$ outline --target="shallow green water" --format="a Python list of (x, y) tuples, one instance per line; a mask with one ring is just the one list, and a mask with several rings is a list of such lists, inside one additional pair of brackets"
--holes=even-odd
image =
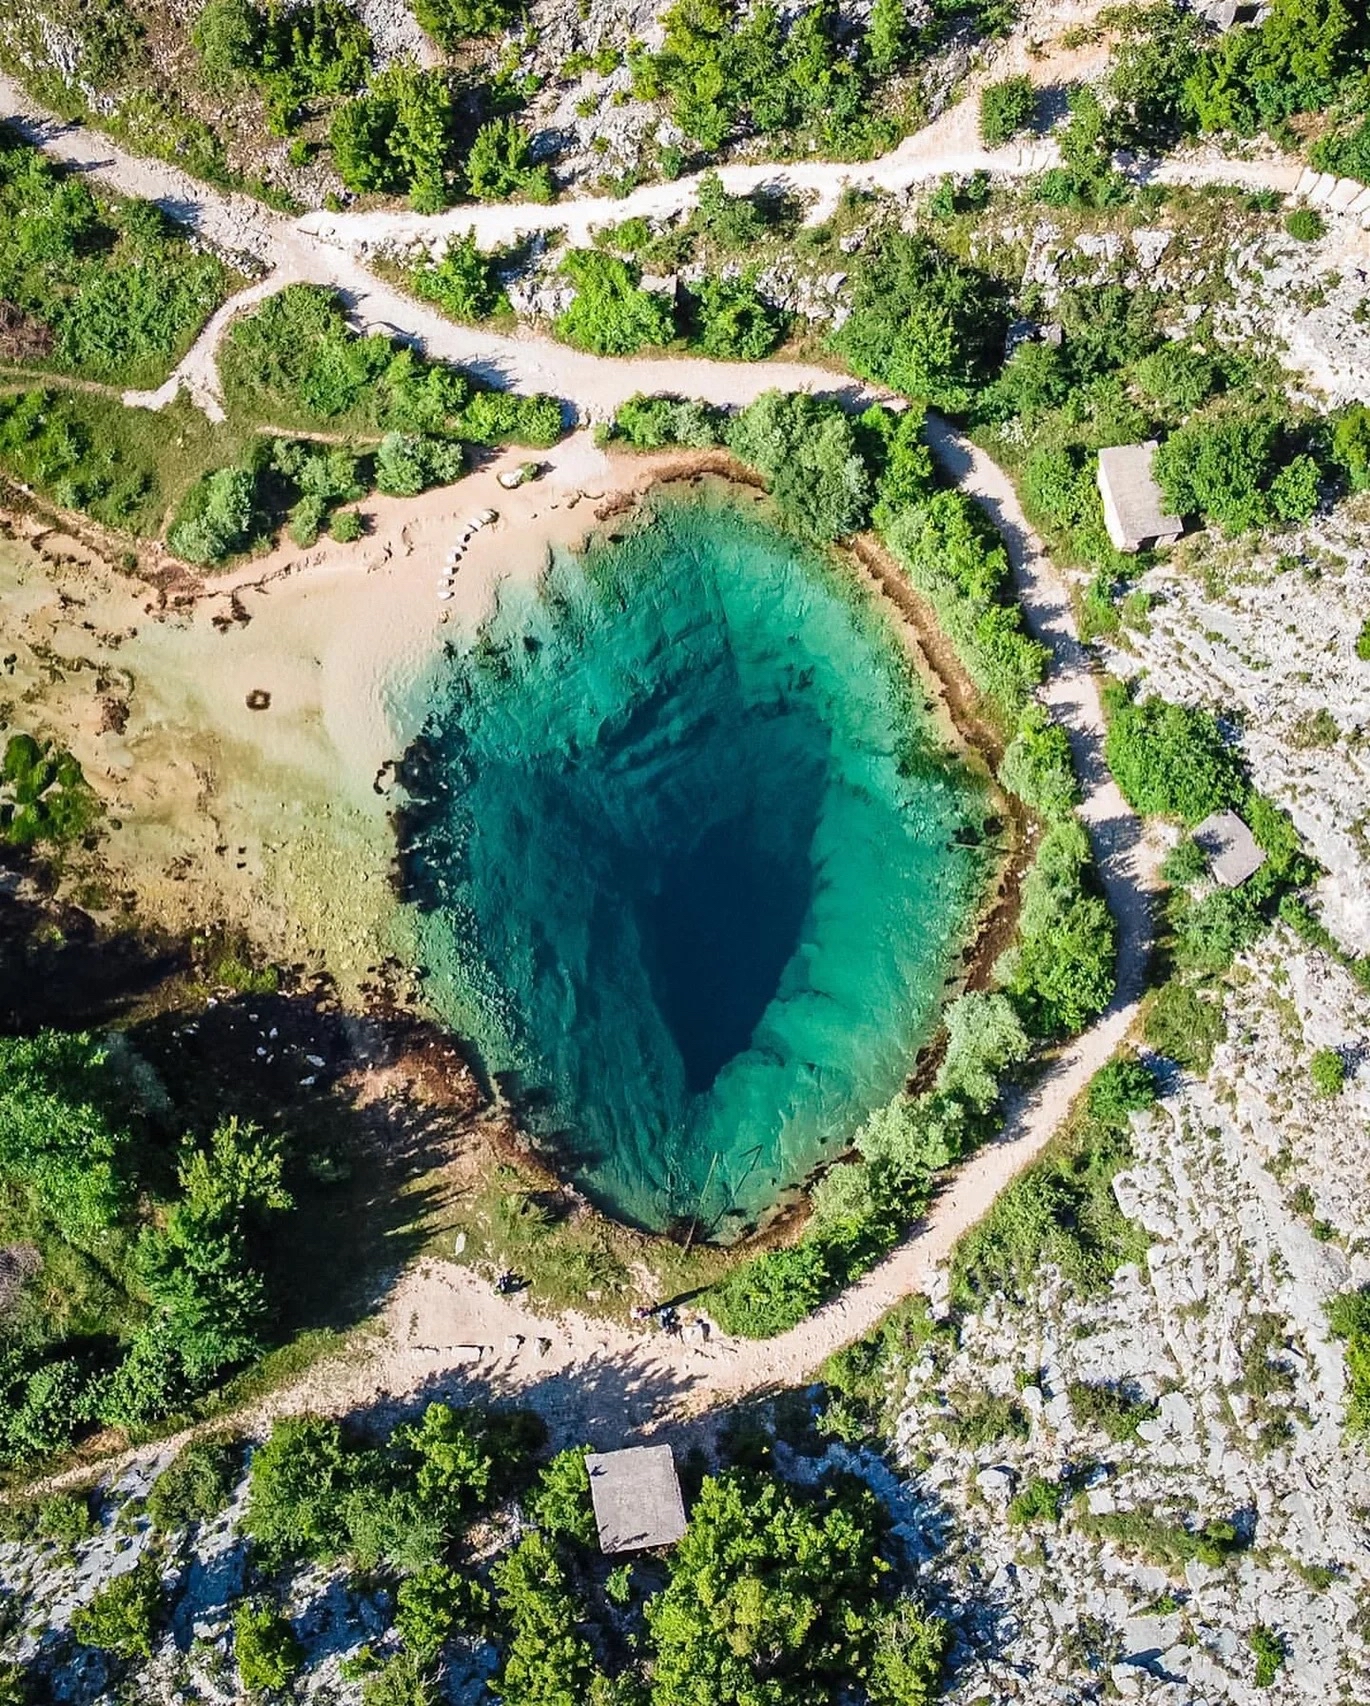
[(429, 999), (522, 1104), (527, 1121), (592, 1197), (618, 1215), (656, 1230), (695, 1216), (718, 1238), (757, 1218), (898, 1089), (934, 1019), (945, 976), (973, 909), (983, 865), (966, 832), (980, 820), (984, 800), (962, 770), (939, 751), (892, 637), (831, 570), (730, 504), (668, 503), (618, 544), (554, 564), (540, 590), (504, 602), (477, 646), (449, 658), (433, 685), (426, 733), (406, 760), (405, 895), (414, 905)]

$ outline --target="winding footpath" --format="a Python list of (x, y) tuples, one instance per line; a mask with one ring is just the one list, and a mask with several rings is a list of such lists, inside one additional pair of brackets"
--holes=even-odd
[[(905, 1242), (870, 1273), (794, 1329), (770, 1341), (671, 1339), (576, 1315), (541, 1319), (516, 1299), (500, 1299), (468, 1267), (428, 1261), (400, 1277), (382, 1311), (381, 1331), (233, 1420), (256, 1430), (276, 1414), (313, 1408), (340, 1412), (448, 1394), (519, 1398), (541, 1409), (558, 1441), (589, 1438), (602, 1446), (670, 1427), (750, 1393), (802, 1383), (834, 1351), (870, 1330), (887, 1310), (913, 1293), (936, 1293), (940, 1273), (958, 1240), (981, 1219), (1005, 1186), (1043, 1151), (1087, 1082), (1122, 1043), (1137, 1015), (1152, 938), (1152, 899), (1159, 857), (1110, 776), (1103, 758), (1104, 721), (1096, 682), (1074, 624), (1068, 588), (1030, 529), (1007, 475), (945, 422), (932, 416), (928, 440), (944, 470), (983, 507), (1006, 541), (1027, 626), (1048, 649), (1051, 665), (1042, 697), (1068, 732), (1084, 795), (1081, 814), (1093, 841), (1119, 934), (1118, 993), (1100, 1021), (1047, 1062), (1032, 1088), (1009, 1109), (1002, 1135), (956, 1169)], [(605, 360), (535, 337), (506, 337), (455, 325), (372, 277), (348, 245), (367, 240), (380, 215), (285, 220), (250, 201), (208, 189), (172, 169), (126, 155), (95, 134), (35, 113), (9, 81), (0, 77), (0, 112), (35, 142), (114, 189), (155, 199), (214, 244), (271, 271), (218, 312), (171, 382), (136, 401), (156, 408), (183, 382), (211, 413), (218, 407), (214, 351), (231, 314), (297, 278), (341, 288), (359, 325), (384, 328), (512, 388), (549, 390), (594, 417), (638, 391), (673, 390), (735, 407), (774, 387), (863, 395), (860, 384), (815, 366), (683, 360)], [(547, 217), (588, 229), (596, 203), (533, 210), (461, 209), (480, 216), (483, 241), (503, 218)], [(892, 157), (865, 167), (805, 166), (806, 182), (820, 191), (893, 169)], [(901, 167), (931, 175), (968, 168), (925, 146), (905, 153)], [(657, 212), (687, 204), (695, 188), (689, 181), (652, 188)], [(179, 1442), (165, 1441), (100, 1466), (163, 1455)], [(631, 211), (631, 199), (610, 204), (617, 219)]]

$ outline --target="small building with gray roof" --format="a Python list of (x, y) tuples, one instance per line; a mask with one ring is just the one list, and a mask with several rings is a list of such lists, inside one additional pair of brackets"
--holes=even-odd
[(1212, 813), (1192, 831), (1192, 838), (1208, 858), (1213, 877), (1223, 886), (1236, 888), (1257, 872), (1266, 861), (1267, 856), (1242, 818), (1232, 811)]
[(1183, 534), (1183, 519), (1164, 512), (1164, 498), (1151, 470), (1158, 445), (1154, 439), (1143, 444), (1105, 448), (1099, 452), (1097, 478), (1108, 534), (1117, 550), (1131, 553), (1176, 541)]
[(610, 1554), (674, 1544), (685, 1534), (686, 1522), (682, 1496), (671, 1447), (661, 1445), (587, 1454), (586, 1465), (601, 1551)]

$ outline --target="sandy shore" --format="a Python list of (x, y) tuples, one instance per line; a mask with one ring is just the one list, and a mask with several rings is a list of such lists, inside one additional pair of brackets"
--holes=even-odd
[[(110, 891), (136, 895), (139, 917), (177, 931), (219, 921), (241, 928), (275, 957), (331, 970), (345, 994), (405, 943), (391, 892), (390, 766), (415, 735), (416, 688), (450, 639), (475, 631), (504, 581), (536, 578), (554, 546), (575, 547), (594, 527), (604, 499), (640, 492), (671, 459), (605, 455), (581, 432), (541, 456), (543, 477), (511, 493), (498, 486), (497, 474), (527, 458), (527, 452), (505, 451), (460, 482), (413, 499), (372, 498), (361, 505), (370, 529), (355, 545), (324, 540), (307, 552), (287, 543), (222, 575), (180, 587), (166, 609), (147, 585), (116, 574), (75, 541), (47, 531), (0, 542), (0, 606), (5, 610), (5, 672), (0, 687), (9, 726), (55, 736), (72, 749), (110, 807), (104, 851)], [(477, 534), (462, 558), (449, 600), (439, 598), (447, 553), (468, 519), (486, 507), (499, 511), (499, 522)]]

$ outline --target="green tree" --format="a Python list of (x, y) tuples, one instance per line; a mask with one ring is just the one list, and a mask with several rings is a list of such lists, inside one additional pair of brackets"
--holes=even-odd
[(1003, 1074), (1026, 1059), (1031, 1045), (1012, 1003), (1000, 993), (968, 991), (951, 1004), (946, 1012), (947, 1047), (937, 1078), (937, 1090), (964, 1097), (981, 1111), (987, 1110), (998, 1100)]
[(1005, 751), (998, 777), (1000, 784), (1045, 818), (1056, 819), (1069, 816), (1080, 802), (1081, 795), (1072, 760), (1068, 738), (1064, 726), (1051, 720), (1044, 708), (1034, 700), (1023, 709), (1014, 736)]
[(492, 1571), (500, 1614), (509, 1632), (500, 1669), (491, 1687), (504, 1706), (582, 1706), (596, 1674), (592, 1651), (577, 1627), (582, 1615), (552, 1540), (535, 1530), (495, 1565)]
[(250, 469), (222, 468), (203, 477), (192, 490), (167, 536), (171, 550), (189, 562), (208, 566), (215, 565), (249, 545), (258, 524), (257, 481)]
[(435, 485), (449, 484), (459, 478), (464, 470), (464, 456), (461, 444), (420, 433), (389, 432), (383, 438), (375, 454), (375, 485), (383, 493), (400, 496), (413, 496)]
[(903, 66), (910, 53), (911, 33), (904, 0), (874, 0), (867, 26), (863, 45), (870, 71), (878, 78), (886, 77)]
[(126, 1661), (150, 1658), (163, 1603), (160, 1571), (155, 1558), (145, 1552), (132, 1567), (100, 1587), (88, 1602), (72, 1611), (71, 1630), (83, 1644), (105, 1650)]
[(630, 355), (645, 347), (661, 347), (671, 342), (676, 333), (673, 308), (663, 295), (639, 288), (639, 269), (613, 256), (592, 250), (572, 250), (563, 263), (563, 270), (575, 286), (575, 298), (554, 324), (559, 339), (601, 355)]
[(890, 232), (863, 255), (854, 282), (852, 313), (830, 343), (858, 374), (955, 413), (968, 407), (990, 375), (1008, 324), (1003, 291), (983, 275), (953, 259), (923, 237)]
[(493, 1465), (484, 1432), (473, 1412), (456, 1410), (443, 1403), (428, 1404), (421, 1421), (402, 1430), (397, 1441), (415, 1460), (415, 1486), (421, 1504), (448, 1524), (454, 1524), (484, 1502), (490, 1490)]
[(435, 303), (456, 319), (476, 321), (484, 320), (506, 305), (493, 260), (479, 250), (473, 230), (450, 239), (440, 261), (418, 266), (409, 277), (418, 294)]
[(728, 429), (728, 448), (762, 474), (788, 525), (805, 539), (823, 542), (846, 536), (864, 525), (870, 506), (870, 482), (851, 422), (840, 409), (805, 394), (768, 391), (738, 415)]
[(1152, 695), (1139, 699), (1126, 699), (1112, 709), (1105, 746), (1108, 765), (1128, 801), (1138, 812), (1175, 817), (1189, 827), (1216, 810), (1241, 806), (1248, 791), (1239, 760), (1224, 739), (1213, 716), (1201, 709), (1178, 706)]
[(1035, 116), (1037, 96), (1032, 80), (1027, 75), (1015, 75), (987, 85), (980, 95), (979, 124), (980, 138), (987, 147), (994, 148), (1004, 145), (1020, 132), (1031, 127)]
[(267, 1440), (255, 1450), (251, 1459), (248, 1500), (242, 1523), (243, 1532), (274, 1562), (302, 1558), (326, 1559), (338, 1555), (343, 1540), (342, 1503), (352, 1484), (353, 1469), (337, 1423), (310, 1415), (277, 1419)]
[(531, 137), (513, 116), (506, 116), (488, 121), (475, 134), (465, 165), (465, 176), (470, 193), (482, 200), (506, 200), (518, 198), (541, 203), (550, 202), (556, 194), (548, 165), (534, 165), (531, 153)]
[(263, 1599), (243, 1599), (237, 1604), (234, 1614), (234, 1654), (242, 1687), (250, 1696), (281, 1691), (288, 1687), (298, 1670), (303, 1658), (303, 1650), (290, 1625), (275, 1604)]
[(445, 1564), (434, 1562), (402, 1580), (396, 1594), (396, 1626), (407, 1652), (421, 1665), (431, 1665), (458, 1625), (480, 1624), (490, 1612), (490, 1595), (480, 1583), (466, 1578)]
[(1019, 999), (1031, 1028), (1040, 1036), (1057, 1036), (1076, 1032), (1105, 1009), (1115, 989), (1115, 926), (1104, 898), (1095, 891), (1097, 882), (1087, 835), (1075, 818), (1054, 822), (1043, 839), (1023, 887), (1017, 941), (999, 964), (999, 975), (1006, 988)]
[(1353, 404), (1340, 411), (1334, 418), (1332, 445), (1333, 457), (1344, 473), (1353, 491), (1370, 490), (1370, 408), (1362, 404)]
[(577, 1447), (560, 1452), (540, 1473), (537, 1484), (525, 1502), (532, 1521), (548, 1534), (565, 1536), (586, 1547), (594, 1543), (597, 1533), (586, 1464), (587, 1447)]

